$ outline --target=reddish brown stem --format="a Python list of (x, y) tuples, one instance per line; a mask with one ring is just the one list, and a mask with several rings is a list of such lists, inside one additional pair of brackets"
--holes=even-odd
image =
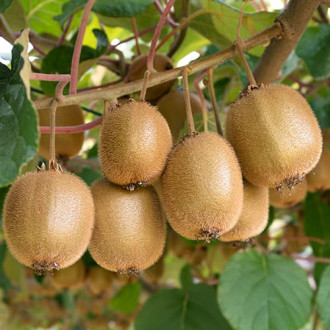
[(55, 138), (56, 118), (56, 111), (58, 104), (58, 100), (55, 98), (52, 103), (52, 105), (50, 111), (50, 139), (49, 158), (49, 162), (55, 163), (56, 162), (55, 143)]
[(67, 21), (61, 35), (56, 44), (56, 46), (60, 46), (63, 42), (64, 41), (70, 26), (73, 18), (73, 15), (71, 15)]
[(183, 81), (183, 87), (185, 103), (186, 114), (188, 123), (189, 131), (189, 133), (190, 135), (194, 133), (195, 132), (195, 128), (194, 123), (192, 112), (190, 100), (189, 88), (188, 77), (188, 68), (184, 68), (182, 73)]
[(161, 31), (168, 15), (175, 1), (176, 0), (170, 0), (167, 5), (163, 13), (157, 26), (150, 46), (149, 53), (147, 61), (147, 69), (152, 73), (154, 70), (153, 66), (154, 54), (155, 56), (157, 42), (160, 36)]
[[(86, 131), (101, 125), (102, 121), (103, 121), (103, 117), (99, 117), (99, 118), (89, 123), (73, 126), (60, 126), (56, 127), (55, 132), (57, 134), (74, 133), (78, 133)], [(48, 126), (39, 126), (39, 129), (40, 133), (50, 133), (51, 131), (50, 127)]]
[(139, 35), (138, 36), (138, 31), (136, 21), (134, 17), (132, 17), (131, 20), (134, 34), (134, 38), (135, 38), (137, 54), (140, 55), (141, 55), (141, 50), (138, 39)]
[[(161, 15), (163, 15), (164, 10), (161, 4), (160, 4), (159, 0), (155, 0), (154, 3), (155, 6)], [(167, 21), (171, 26), (175, 28), (177, 25), (178, 27), (178, 23), (176, 23), (170, 16), (167, 16)]]
[(317, 262), (322, 263), (330, 264), (330, 258), (318, 257), (308, 257), (294, 256), (290, 256), (290, 258), (297, 260), (302, 260), (309, 261), (317, 263)]
[(150, 74), (150, 71), (147, 69), (144, 74), (143, 86), (142, 87), (140, 95), (140, 99), (141, 101), (145, 101), (146, 91), (147, 91)]
[(88, 0), (86, 7), (85, 7), (83, 15), (78, 34), (75, 45), (71, 66), (71, 75), (70, 90), (70, 94), (76, 94), (77, 92), (78, 75), (79, 71), (79, 63), (83, 40), (86, 28), (88, 17), (93, 5), (94, 4), (96, 0)]
[(35, 73), (30, 73), (30, 78), (31, 80), (50, 81), (61, 81), (66, 82), (70, 81), (71, 77), (71, 75), (69, 74), (53, 74)]
[(200, 88), (199, 84), (205, 76), (205, 72), (203, 69), (203, 71), (199, 73), (196, 77), (194, 81), (194, 85), (195, 89), (199, 96), (201, 102), (203, 119), (203, 123), (204, 131), (207, 132), (208, 130), (208, 116), (205, 98), (201, 88)]

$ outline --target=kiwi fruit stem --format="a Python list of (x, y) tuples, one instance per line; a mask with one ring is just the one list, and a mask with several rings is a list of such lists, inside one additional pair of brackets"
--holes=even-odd
[(211, 67), (212, 68), (208, 68), (207, 72), (208, 78), (208, 87), (211, 98), (213, 110), (218, 134), (222, 136), (223, 136), (223, 132), (221, 126), (219, 114), (219, 111), (216, 98), (215, 91), (213, 83), (213, 68)]
[(243, 3), (240, 12), (239, 21), (236, 33), (236, 38), (237, 38), (234, 44), (246, 72), (250, 85), (253, 87), (257, 86), (257, 84), (252, 72), (244, 55), (244, 42), (240, 36), (240, 30), (242, 23), (244, 6), (245, 7), (247, 3), (247, 1)]
[(195, 90), (196, 90), (200, 99), (202, 108), (203, 124), (204, 128), (204, 132), (208, 132), (208, 115), (206, 105), (205, 98), (201, 89), (199, 86), (199, 83), (203, 78), (205, 74), (205, 72), (203, 71), (195, 78), (194, 83)]
[(183, 70), (182, 74), (183, 80), (183, 86), (184, 96), (186, 108), (187, 121), (188, 121), (189, 134), (192, 135), (195, 131), (194, 121), (193, 118), (191, 106), (189, 91), (188, 78), (188, 69), (185, 67)]
[(146, 93), (149, 80), (149, 79), (151, 72), (149, 69), (147, 69), (144, 74), (143, 84), (142, 87), (140, 95), (140, 99), (141, 101), (145, 101)]
[(55, 148), (55, 139), (56, 115), (56, 111), (58, 104), (58, 100), (56, 99), (54, 99), (51, 106), (50, 115), (50, 126), (51, 130), (50, 134), (49, 163), (49, 169), (51, 170), (55, 170), (56, 165)]

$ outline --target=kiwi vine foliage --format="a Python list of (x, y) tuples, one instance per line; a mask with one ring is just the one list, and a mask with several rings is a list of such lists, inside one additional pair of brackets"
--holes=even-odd
[[(186, 330), (223, 329), (266, 330), (326, 329), (330, 329), (330, 267), (330, 190), (304, 193), (304, 199), (291, 209), (270, 206), (268, 225), (264, 232), (255, 239), (256, 247), (241, 248), (214, 241), (205, 246), (179, 237), (172, 231), (168, 230), (166, 251), (160, 261), (137, 278), (115, 277), (100, 270), (87, 252), (66, 279), (74, 281), (75, 286), (47, 276), (37, 278), (9, 254), (1, 229), (0, 236), (0, 329), (21, 329), (42, 327), (107, 329), (108, 322), (113, 329), (182, 329)], [(137, 50), (134, 39), (115, 46), (119, 42), (133, 36), (132, 16), (136, 22), (142, 54), (146, 55), (160, 14), (152, 0), (97, 0), (89, 17), (80, 59), (78, 90), (125, 79)], [(43, 159), (38, 153), (39, 134), (37, 113), (33, 108), (33, 100), (54, 95), (56, 83), (31, 80), (31, 99), (26, 89), (27, 81), (21, 73), (25, 56), (21, 45), (15, 45), (10, 54), (0, 54), (0, 209), (10, 186), (18, 176), (34, 169)], [(29, 53), (33, 71), (45, 73), (70, 73), (72, 55), (86, 0), (5, 0), (0, 2), (0, 36), (12, 44), (22, 29), (29, 28), (33, 48)], [(311, 19), (301, 39), (284, 64), (279, 81), (301, 92), (312, 108), (322, 130), (330, 129), (330, 62), (330, 28), (326, 5), (322, 4)], [(174, 22), (180, 23), (187, 16), (191, 18), (185, 30), (164, 44), (157, 52), (166, 55), (169, 51), (175, 68), (187, 55), (204, 58), (232, 46), (235, 39), (241, 1), (176, 0), (171, 17)], [(214, 83), (221, 121), (224, 127), (227, 109), (247, 83), (247, 77), (237, 57), (214, 69)], [(67, 161), (65, 167), (83, 179), (89, 186), (102, 177), (98, 156), (99, 126), (85, 132), (85, 143), (80, 155)], [(270, 26), (281, 10), (272, 10), (271, 1), (254, 0), (248, 3), (245, 9), (241, 37), (246, 38)], [(176, 128), (174, 143), (188, 132), (184, 108), (175, 121), (167, 108), (165, 116)], [(85, 122), (97, 119), (103, 110), (103, 102), (87, 103), (79, 105), (90, 110), (84, 112)], [(251, 69), (255, 68), (265, 49), (264, 45), (259, 45), (245, 54)], [(203, 131), (202, 114), (193, 108), (196, 131)], [(208, 127), (211, 132), (216, 131), (213, 113), (209, 112)], [(167, 23), (162, 30), (159, 42), (174, 29)], [(190, 91), (196, 93), (193, 82), (197, 74), (189, 77)], [(172, 87), (172, 92), (183, 89), (179, 80)], [(207, 88), (202, 89), (208, 104), (210, 99)], [(58, 43), (66, 27), (64, 42)], [(157, 1), (164, 8), (165, 1)]]

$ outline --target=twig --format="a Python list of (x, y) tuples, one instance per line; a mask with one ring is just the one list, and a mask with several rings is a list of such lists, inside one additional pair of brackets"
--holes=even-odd
[(160, 36), (161, 31), (169, 13), (175, 1), (176, 0), (170, 0), (162, 14), (162, 15), (159, 22), (157, 26), (150, 46), (147, 62), (147, 68), (151, 73), (154, 72), (153, 64), (154, 56), (155, 55), (157, 42)]
[(218, 134), (222, 136), (223, 136), (223, 132), (221, 126), (219, 114), (219, 111), (216, 98), (214, 86), (213, 81), (213, 68), (209, 68), (207, 71), (208, 75), (208, 87), (211, 98), (212, 105), (214, 113), (215, 120)]
[(79, 63), (83, 40), (86, 28), (88, 17), (93, 5), (94, 4), (96, 0), (88, 0), (86, 7), (85, 7), (82, 19), (79, 30), (74, 49), (71, 65), (71, 75), (70, 90), (70, 94), (76, 94), (77, 92), (78, 75), (79, 71)]
[(135, 38), (137, 54), (140, 55), (141, 55), (141, 50), (138, 39), (138, 31), (136, 22), (135, 17), (132, 17), (131, 20), (134, 34), (134, 38)]
[(30, 78), (31, 80), (50, 81), (59, 81), (66, 82), (70, 81), (71, 77), (71, 75), (69, 74), (52, 74), (36, 73), (32, 73), (30, 74)]
[(320, 262), (318, 263), (323, 263), (330, 264), (330, 258), (318, 257), (308, 257), (294, 256), (290, 256), (290, 258), (298, 260), (302, 260), (309, 261), (317, 263)]
[[(162, 6), (159, 1), (160, 0), (155, 0), (154, 3), (155, 6), (161, 15), (163, 15), (164, 11), (163, 7)], [(178, 22), (177, 24), (169, 15), (166, 18), (167, 22), (173, 27), (174, 27), (178, 26)]]
[(150, 70), (147, 69), (144, 74), (143, 84), (140, 95), (140, 99), (141, 101), (145, 101), (145, 98), (148, 85), (150, 74)]
[[(57, 134), (74, 133), (78, 133), (86, 131), (101, 125), (102, 121), (103, 121), (103, 117), (99, 117), (99, 118), (89, 123), (73, 126), (60, 126), (56, 127), (55, 132)], [(49, 126), (39, 126), (39, 129), (40, 133), (50, 133), (50, 131), (51, 131)]]
[[(100, 88), (96, 90), (81, 93), (74, 95), (65, 95), (63, 99), (60, 103), (61, 106), (66, 105), (77, 104), (91, 101), (92, 100), (109, 98), (109, 94), (113, 98), (117, 98), (121, 96), (133, 93), (141, 90), (143, 82), (143, 78), (139, 80), (133, 81), (120, 86)], [(206, 69), (211, 66), (217, 66), (232, 58), (236, 52), (233, 46), (218, 53), (189, 64), (189, 68), (192, 74)], [(276, 23), (259, 33), (249, 38), (245, 42), (245, 49), (248, 50), (282, 34), (282, 29), (280, 24)], [(158, 73), (150, 76), (148, 87), (154, 86), (170, 80), (173, 80), (181, 75), (183, 67), (180, 67)], [(51, 107), (51, 98), (40, 99), (34, 102), (36, 109)]]
[(199, 84), (202, 80), (205, 75), (205, 71), (204, 70), (198, 74), (194, 80), (194, 87), (199, 96), (201, 102), (202, 110), (203, 122), (204, 132), (207, 132), (208, 130), (208, 116), (205, 98), (201, 88), (200, 88)]
[[(55, 164), (56, 160), (55, 145), (55, 137), (56, 117), (56, 111), (58, 104), (58, 100), (55, 98), (54, 97), (50, 111), (50, 139), (49, 158), (49, 164)], [(53, 168), (52, 168), (50, 165), (50, 169), (55, 169)]]
[(188, 69), (186, 66), (183, 70), (182, 74), (183, 80), (183, 88), (185, 103), (186, 114), (188, 123), (189, 130), (189, 134), (191, 135), (195, 132), (195, 128), (194, 123), (192, 112), (190, 100), (189, 88), (188, 77)]
[(63, 42), (64, 41), (70, 26), (73, 18), (73, 15), (71, 15), (67, 21), (65, 26), (63, 30), (61, 35), (56, 44), (56, 46), (60, 46)]

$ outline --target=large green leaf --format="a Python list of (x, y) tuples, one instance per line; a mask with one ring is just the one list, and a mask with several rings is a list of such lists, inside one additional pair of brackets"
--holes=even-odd
[(242, 330), (250, 330), (260, 329), (267, 330), (300, 329), (307, 321), (310, 314), (311, 308), (312, 291), (308, 283), (307, 277), (303, 270), (291, 260), (278, 255), (272, 254), (264, 255), (252, 249), (243, 253), (238, 253), (229, 260), (220, 278), (218, 296), (219, 302), (223, 313), (235, 329)]
[(2, 218), (3, 206), (6, 195), (9, 189), (9, 187), (3, 187), (5, 188), (0, 188), (0, 211), (1, 209), (0, 216), (0, 228), (2, 228)]
[(165, 289), (157, 292), (146, 302), (136, 320), (135, 325), (135, 330), (169, 330), (167, 329), (176, 330), (227, 330), (231, 329), (221, 313), (217, 304), (215, 290), (211, 287), (205, 284), (190, 285), (186, 290), (176, 289)]
[(314, 112), (318, 120), (319, 124), (321, 128), (325, 128), (330, 127), (330, 91), (326, 86), (326, 90), (323, 94), (325, 95), (319, 95), (310, 97), (308, 101)]
[(326, 269), (323, 273), (318, 290), (316, 301), (319, 315), (326, 329), (330, 329), (330, 312), (329, 308), (330, 304), (330, 268), (328, 265)]
[(330, 76), (330, 59), (329, 55), (330, 51), (330, 26), (326, 24), (319, 24), (318, 26), (308, 27), (304, 33), (300, 41), (297, 46), (296, 51), (297, 55), (302, 58), (305, 62), (312, 76), (316, 79), (324, 79)]
[(111, 299), (110, 304), (111, 309), (121, 312), (128, 313), (135, 311), (138, 306), (139, 297), (141, 292), (141, 284), (138, 282), (134, 283), (132, 283), (127, 285), (120, 289), (118, 293)]
[(20, 72), (24, 66), (24, 61), (20, 54), (23, 48), (21, 45), (14, 45), (12, 52), (11, 70), (9, 71), (4, 65), (0, 63), (1, 80), (0, 87), (0, 109), (1, 107), (0, 118), (1, 123), (0, 128), (0, 186), (6, 186), (15, 180), (24, 164), (34, 157), (37, 151), (38, 141), (37, 116), (32, 104), (27, 97), (25, 86), (20, 76)]
[(39, 34), (42, 33), (46, 33), (58, 36), (62, 33), (61, 28), (58, 22), (53, 19), (53, 17), (60, 14), (62, 6), (67, 0), (28, 0), (30, 1), (23, 0), (19, 0), (26, 14), (26, 18), (29, 26), (33, 31)]
[(77, 11), (84, 8), (85, 5), (87, 4), (88, 0), (71, 0), (63, 4), (61, 14), (54, 17), (55, 20), (58, 21), (61, 26), (62, 26), (69, 17)]
[(0, 14), (2, 13), (12, 4), (13, 0), (2, 0), (0, 3)]
[(153, 3), (153, 0), (127, 0), (123, 1), (113, 0), (97, 0), (93, 7), (93, 11), (105, 16), (116, 17), (131, 17), (136, 15), (144, 11), (149, 5)]

